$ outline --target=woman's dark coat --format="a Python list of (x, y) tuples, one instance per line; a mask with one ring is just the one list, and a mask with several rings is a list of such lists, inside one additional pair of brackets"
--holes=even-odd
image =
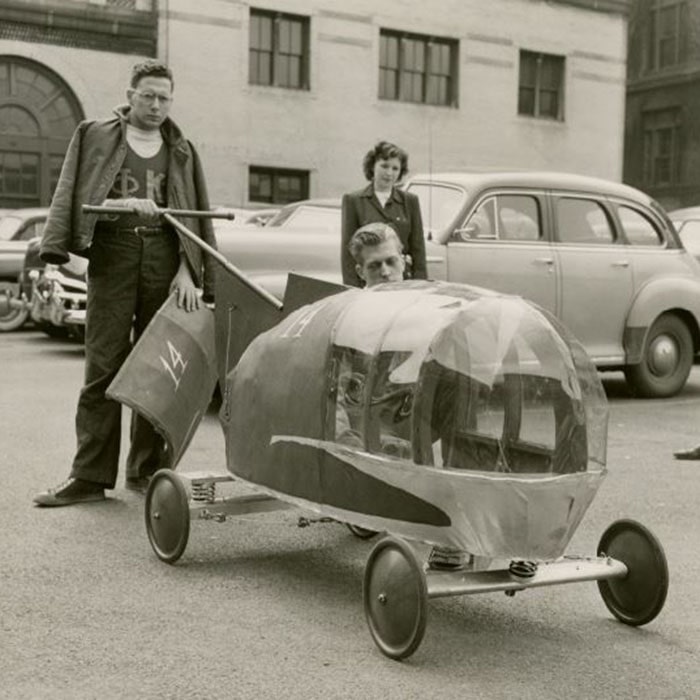
[(375, 196), (372, 183), (365, 188), (343, 196), (342, 205), (342, 229), (341, 264), (344, 284), (361, 287), (363, 283), (355, 271), (356, 264), (348, 249), (348, 244), (355, 231), (366, 224), (378, 222), (392, 225), (403, 245), (403, 252), (412, 258), (411, 277), (417, 279), (425, 279), (427, 275), (425, 245), (419, 201), (413, 194), (394, 188), (384, 208)]

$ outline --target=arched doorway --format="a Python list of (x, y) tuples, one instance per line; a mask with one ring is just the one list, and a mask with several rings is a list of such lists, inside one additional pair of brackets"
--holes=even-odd
[(83, 117), (82, 109), (72, 90), (56, 73), (37, 62), (15, 56), (0, 56), (0, 208), (10, 208), (34, 206), (48, 206), (59, 175), (64, 156), (74, 129)]

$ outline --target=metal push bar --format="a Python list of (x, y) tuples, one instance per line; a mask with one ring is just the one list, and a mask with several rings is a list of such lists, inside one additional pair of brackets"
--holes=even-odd
[[(252, 291), (278, 311), (282, 311), (283, 305), (277, 298), (252, 280), (218, 251), (206, 243), (174, 217), (181, 216), (194, 218), (225, 219), (230, 220), (234, 218), (233, 214), (208, 211), (184, 210), (163, 208), (158, 210), (158, 214), (181, 234), (200, 247), (203, 251), (211, 256), (224, 268)], [(123, 207), (83, 205), (81, 210), (85, 213), (108, 214), (118, 214), (135, 213), (130, 209)]]

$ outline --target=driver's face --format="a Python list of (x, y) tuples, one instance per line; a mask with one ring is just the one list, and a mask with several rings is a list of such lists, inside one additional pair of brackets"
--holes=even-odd
[(388, 241), (375, 246), (365, 247), (362, 256), (364, 261), (356, 266), (357, 275), (365, 281), (367, 287), (371, 287), (377, 284), (389, 282), (402, 281), (405, 264), (403, 257), (395, 242)]

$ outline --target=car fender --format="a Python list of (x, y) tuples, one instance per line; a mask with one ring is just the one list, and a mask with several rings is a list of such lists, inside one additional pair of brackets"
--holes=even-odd
[(686, 321), (690, 329), (696, 351), (700, 342), (700, 278), (688, 276), (675, 278), (671, 281), (667, 278), (651, 280), (638, 291), (632, 303), (627, 317), (624, 335), (624, 344), (627, 364), (636, 364), (642, 360), (642, 351), (652, 324), (661, 315), (668, 312), (675, 312)]

